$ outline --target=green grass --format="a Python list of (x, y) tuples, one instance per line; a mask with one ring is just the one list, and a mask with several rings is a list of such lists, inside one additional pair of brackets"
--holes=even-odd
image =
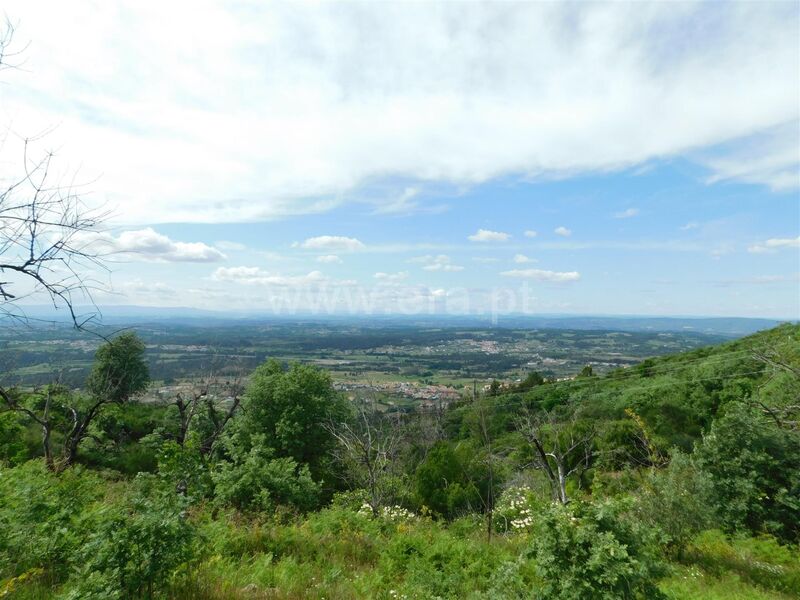
[[(193, 517), (200, 528), (205, 550), (198, 564), (178, 570), (163, 597), (179, 600), (267, 599), (351, 600), (369, 598), (384, 600), (442, 598), (465, 599), (535, 598), (536, 578), (531, 560), (518, 561), (531, 541), (523, 534), (498, 535), (488, 544), (481, 519), (472, 516), (448, 525), (424, 518), (401, 521), (373, 519), (349, 510), (331, 508), (300, 518), (247, 519), (234, 513), (212, 516), (202, 509)], [(743, 538), (730, 540), (718, 532), (706, 532), (696, 539), (682, 564), (671, 564), (659, 587), (669, 600), (787, 600), (800, 597), (800, 558), (796, 548), (780, 546), (771, 538)], [(15, 586), (12, 593), (2, 596), (4, 582), (0, 582), (0, 597), (28, 600), (42, 600), (59, 596), (60, 588), (47, 586), (41, 577), (33, 576)]]
[(799, 597), (800, 592), (792, 594), (785, 594), (772, 590), (766, 590), (746, 582), (737, 573), (727, 572), (718, 576), (710, 575), (695, 565), (688, 567), (678, 567), (675, 574), (669, 578), (662, 581), (659, 586), (670, 600), (781, 600)]

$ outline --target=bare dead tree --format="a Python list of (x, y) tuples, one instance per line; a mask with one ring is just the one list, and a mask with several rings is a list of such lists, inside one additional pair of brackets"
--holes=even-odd
[(344, 468), (343, 476), (352, 488), (365, 489), (368, 494), (368, 502), (374, 515), (378, 515), (380, 508), (390, 500), (394, 492), (391, 483), (394, 477), (398, 461), (398, 454), (402, 441), (402, 432), (400, 428), (390, 423), (374, 408), (374, 404), (370, 402), (369, 406), (363, 404), (358, 407), (356, 417), (353, 422), (330, 422), (325, 426), (335, 439), (337, 443), (333, 452), (335, 458)]
[[(58, 384), (51, 384), (24, 394), (26, 398), (16, 389), (0, 389), (0, 398), (3, 402), (7, 411), (16, 412), (28, 418), (41, 428), (41, 443), (46, 467), (52, 472), (61, 472), (74, 463), (81, 443), (86, 439), (92, 437), (100, 442), (90, 431), (90, 426), (103, 406), (110, 402), (105, 398), (94, 398), (86, 404), (86, 399), (73, 395), (65, 388)], [(53, 434), (60, 430), (63, 442), (59, 449), (53, 447)]]
[[(22, 146), (22, 165), (18, 176), (0, 175), (0, 316), (25, 321), (25, 313), (18, 304), (20, 300), (36, 294), (46, 296), (55, 308), (65, 308), (74, 324), (83, 327), (93, 315), (80, 315), (75, 312), (78, 301), (93, 305), (91, 292), (100, 285), (87, 274), (98, 268), (104, 269), (102, 255), (94, 249), (94, 235), (109, 214), (89, 207), (82, 198), (74, 181), (63, 183), (54, 173), (54, 153), (48, 151), (34, 158), (31, 144), (38, 139), (24, 138)], [(14, 67), (8, 60), (20, 53), (11, 50), (15, 26), (7, 20), (0, 34), (0, 69)]]
[(57, 467), (52, 448), (52, 435), (55, 425), (52, 416), (53, 401), (55, 394), (52, 386), (47, 386), (43, 392), (44, 396), (44, 405), (40, 413), (25, 405), (18, 396), (17, 391), (0, 388), (0, 398), (5, 404), (7, 410), (25, 415), (38, 425), (42, 432), (42, 448), (47, 469), (51, 471), (56, 471)]
[(95, 250), (96, 239), (92, 234), (98, 231), (107, 214), (87, 207), (73, 185), (63, 186), (51, 180), (53, 153), (49, 152), (37, 160), (29, 157), (30, 140), (25, 140), (23, 153), (24, 173), (18, 178), (4, 183), (0, 189), (0, 298), (0, 311), (7, 317), (25, 321), (25, 314), (18, 304), (20, 300), (36, 295), (45, 295), (56, 309), (65, 308), (72, 322), (81, 329), (95, 314), (81, 315), (76, 312), (77, 302), (92, 303), (92, 293), (102, 285), (86, 274), (98, 269), (105, 269), (102, 255)]
[(0, 35), (0, 71), (19, 67), (18, 61), (26, 47), (12, 49), (16, 28), (13, 22), (9, 18), (5, 18)]
[[(223, 432), (240, 407), (244, 388), (241, 372), (237, 371), (236, 377), (224, 384), (219, 376), (212, 374), (195, 381), (187, 389), (176, 392), (170, 403), (178, 409), (178, 430), (176, 441), (181, 447), (185, 446), (190, 431), (197, 431), (199, 436), (198, 450), (202, 458), (210, 455)], [(203, 426), (197, 425), (202, 416)], [(222, 395), (227, 403), (224, 407)]]
[(517, 429), (532, 447), (534, 458), (531, 466), (544, 472), (549, 480), (554, 501), (564, 504), (569, 503), (566, 487), (568, 479), (572, 476), (579, 475), (589, 467), (594, 454), (593, 443), (595, 432), (592, 426), (580, 426), (573, 415), (565, 420), (560, 420), (554, 412), (543, 411), (538, 413), (524, 413), (515, 420)]

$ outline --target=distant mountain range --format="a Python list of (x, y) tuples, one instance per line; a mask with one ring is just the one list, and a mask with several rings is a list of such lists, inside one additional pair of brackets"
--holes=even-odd
[[(253, 312), (225, 312), (182, 307), (154, 307), (127, 305), (101, 306), (97, 322), (107, 325), (164, 322), (213, 325), (249, 322), (315, 322), (375, 326), (484, 327), (626, 331), (631, 332), (695, 332), (737, 337), (768, 329), (788, 320), (735, 317), (690, 317), (579, 315), (502, 315), (495, 317), (488, 315), (334, 315), (304, 314), (282, 315)], [(25, 315), (33, 324), (43, 321), (69, 322), (69, 315), (63, 310), (56, 311), (52, 306), (23, 306)], [(77, 307), (76, 312), (83, 315), (97, 314), (97, 309), (90, 307)]]

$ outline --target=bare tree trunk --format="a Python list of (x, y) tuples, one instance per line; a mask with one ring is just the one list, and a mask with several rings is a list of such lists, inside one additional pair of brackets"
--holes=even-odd
[(517, 418), (517, 428), (537, 452), (533, 467), (545, 472), (550, 483), (553, 501), (566, 505), (570, 502), (566, 489), (567, 481), (571, 475), (578, 475), (588, 467), (594, 454), (592, 446), (595, 433), (593, 428), (586, 430), (575, 430), (574, 414), (570, 421), (559, 421), (553, 414), (544, 413), (540, 415), (527, 415)]
[(64, 459), (59, 467), (60, 472), (64, 470), (75, 463), (80, 445), (87, 435), (89, 426), (102, 405), (106, 404), (106, 400), (97, 400), (86, 412), (81, 418), (73, 407), (68, 408), (72, 412), (73, 418), (73, 426), (65, 442), (65, 446)]
[(558, 483), (559, 499), (562, 504), (566, 505), (569, 501), (566, 491), (566, 483), (567, 479), (565, 470), (564, 461), (560, 459), (556, 460), (558, 475)]
[(45, 403), (44, 414), (41, 425), (42, 431), (42, 443), (46, 466), (49, 471), (56, 471), (52, 454), (51, 441), (51, 427), (49, 417), (52, 396), (51, 391), (48, 389)]
[(51, 472), (56, 470), (52, 454), (51, 443), (51, 431), (49, 427), (43, 425), (42, 430), (43, 438), (42, 443), (46, 467)]

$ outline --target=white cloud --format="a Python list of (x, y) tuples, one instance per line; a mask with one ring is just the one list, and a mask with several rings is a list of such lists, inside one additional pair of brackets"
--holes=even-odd
[(525, 255), (521, 254), (516, 254), (513, 260), (514, 262), (520, 264), (538, 262), (537, 259), (529, 257)]
[(503, 276), (515, 278), (528, 279), (539, 281), (561, 283), (576, 281), (580, 279), (580, 273), (575, 271), (569, 272), (556, 272), (547, 270), (533, 269), (516, 269), (499, 273)]
[[(8, 0), (2, 9), (20, 24), (18, 38), (32, 43), (25, 51), (25, 71), (7, 72), (1, 92), (3, 111), (20, 135), (31, 135), (48, 126), (59, 125), (47, 142), (82, 167), (96, 194), (113, 205), (125, 223), (252, 221), (325, 211), (353, 198), (352, 192), (379, 178), (396, 181), (399, 193), (417, 181), (469, 187), (501, 176), (543, 177), (622, 168), (665, 157), (686, 156), (712, 168), (715, 179), (759, 180), (779, 190), (796, 184), (798, 97), (797, 12), (793, 3), (655, 3), (632, 10), (624, 3), (390, 3), (330, 4), (189, 2), (145, 3), (51, 2), (47, 0)], [(783, 126), (778, 143), (764, 143), (756, 170), (737, 152), (739, 144)], [(716, 149), (708, 156), (697, 154), (702, 148)]]
[(237, 266), (239, 267), (218, 267), (211, 276), (214, 281), (232, 282), (253, 285), (267, 285), (283, 287), (302, 287), (316, 285), (322, 285), (332, 283), (331, 279), (325, 276), (319, 271), (312, 271), (304, 275), (289, 276), (265, 271), (257, 267)]
[(429, 265), (424, 266), (423, 269), (427, 271), (457, 272), (463, 271), (465, 267), (457, 265), (441, 263), (434, 263)]
[(483, 229), (479, 229), (475, 234), (468, 236), (468, 240), (475, 242), (504, 242), (510, 239), (511, 235), (507, 233)]
[(226, 256), (218, 249), (201, 242), (177, 242), (149, 227), (139, 230), (123, 231), (116, 237), (111, 234), (104, 233), (98, 234), (87, 234), (81, 237), (80, 243), (89, 249), (103, 254), (108, 253), (119, 253), (129, 257), (155, 261), (174, 262), (188, 262), (207, 263), (225, 260)]
[(335, 255), (321, 255), (316, 258), (317, 262), (325, 264), (339, 264), (343, 262), (339, 256)]
[(463, 271), (465, 267), (452, 264), (452, 259), (447, 255), (441, 254), (436, 256), (428, 255), (413, 258), (408, 260), (408, 262), (424, 264), (423, 270), (430, 271), (455, 272)]
[(366, 248), (362, 242), (355, 238), (340, 236), (332, 236), (326, 235), (324, 236), (319, 236), (306, 239), (304, 242), (297, 244), (297, 246), (306, 249), (319, 250), (357, 251)]
[(697, 160), (712, 171), (712, 175), (706, 181), (711, 184), (723, 181), (734, 180), (765, 185), (777, 192), (796, 190), (800, 185), (800, 139), (798, 132), (800, 125), (795, 119), (751, 136), (745, 144), (739, 144), (732, 148), (726, 144), (699, 154)]
[(376, 206), (372, 214), (381, 215), (410, 216), (416, 214), (424, 213), (429, 214), (438, 214), (447, 211), (450, 207), (444, 204), (436, 204), (426, 203), (419, 200), (420, 189), (413, 187), (408, 187), (397, 193), (390, 192), (388, 196), (379, 200), (367, 200), (365, 201)]
[(373, 277), (383, 283), (391, 284), (395, 284), (405, 280), (410, 276), (407, 271), (393, 273), (379, 272), (375, 273)]
[(695, 221), (691, 221), (680, 227), (681, 231), (686, 231), (698, 228), (700, 224)]
[(748, 247), (748, 252), (753, 253), (773, 253), (785, 248), (800, 248), (800, 235), (796, 238), (774, 238), (752, 245)]
[(564, 237), (568, 237), (572, 234), (571, 230), (563, 226), (558, 226), (554, 231), (555, 234)]
[(533, 238), (537, 237), (538, 233), (537, 231), (533, 230), (527, 230), (524, 232), (524, 236), (529, 238)]
[(641, 211), (637, 208), (632, 208), (627, 209), (623, 211), (618, 212), (613, 215), (615, 219), (624, 219), (631, 218), (637, 216)]

